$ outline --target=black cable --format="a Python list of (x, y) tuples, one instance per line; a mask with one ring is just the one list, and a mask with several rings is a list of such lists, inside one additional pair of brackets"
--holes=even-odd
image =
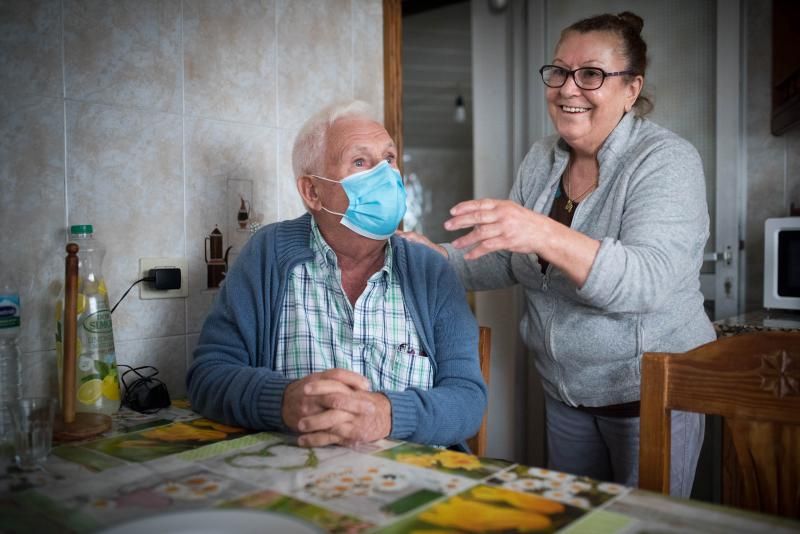
[(137, 284), (145, 281), (149, 281), (151, 282), (155, 281), (155, 277), (150, 276), (139, 279), (131, 284), (131, 285), (120, 298), (117, 302), (113, 307), (110, 312), (112, 314), (121, 302), (127, 295), (133, 287)]

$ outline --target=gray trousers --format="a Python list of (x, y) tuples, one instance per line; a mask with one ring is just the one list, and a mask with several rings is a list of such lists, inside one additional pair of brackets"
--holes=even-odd
[[(638, 487), (639, 445), (639, 417), (627, 418), (595, 416), (568, 406), (545, 394), (548, 453), (548, 468), (555, 470), (634, 487)], [(698, 459), (704, 436), (704, 415), (700, 414), (673, 411), (671, 423), (671, 457), (670, 492), (673, 496), (690, 497)]]

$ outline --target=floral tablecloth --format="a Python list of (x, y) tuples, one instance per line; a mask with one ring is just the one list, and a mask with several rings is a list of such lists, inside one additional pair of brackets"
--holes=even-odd
[(115, 416), (111, 432), (86, 442), (57, 445), (43, 470), (24, 474), (6, 461), (0, 479), (0, 532), (93, 532), (158, 514), (215, 509), (242, 509), (278, 513), (293, 517), (324, 531), (348, 533), (443, 532), (650, 532), (764, 532), (797, 532), (798, 524), (725, 508), (669, 498), (587, 478), (415, 444), (385, 440), (355, 448), (333, 447), (307, 449), (297, 447), (292, 436), (266, 432), (256, 434), (201, 418), (183, 402), (150, 416), (124, 410)]

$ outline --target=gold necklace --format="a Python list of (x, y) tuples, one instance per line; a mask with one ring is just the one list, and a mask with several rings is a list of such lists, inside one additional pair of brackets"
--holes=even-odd
[(570, 214), (576, 202), (580, 202), (580, 200), (594, 188), (597, 184), (597, 179), (586, 189), (579, 195), (575, 196), (575, 203), (573, 202), (571, 193), (570, 189), (571, 177), (571, 159), (570, 159), (567, 166), (566, 173), (566, 189), (567, 201), (565, 205), (565, 209)]

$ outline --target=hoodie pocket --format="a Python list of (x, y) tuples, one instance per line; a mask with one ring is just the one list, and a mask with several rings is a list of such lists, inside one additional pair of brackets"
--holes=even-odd
[(555, 358), (568, 369), (589, 369), (638, 360), (641, 349), (641, 328), (638, 314), (623, 314), (601, 313), (584, 309), (579, 313), (572, 307), (569, 313), (560, 312), (554, 320), (551, 344)]

